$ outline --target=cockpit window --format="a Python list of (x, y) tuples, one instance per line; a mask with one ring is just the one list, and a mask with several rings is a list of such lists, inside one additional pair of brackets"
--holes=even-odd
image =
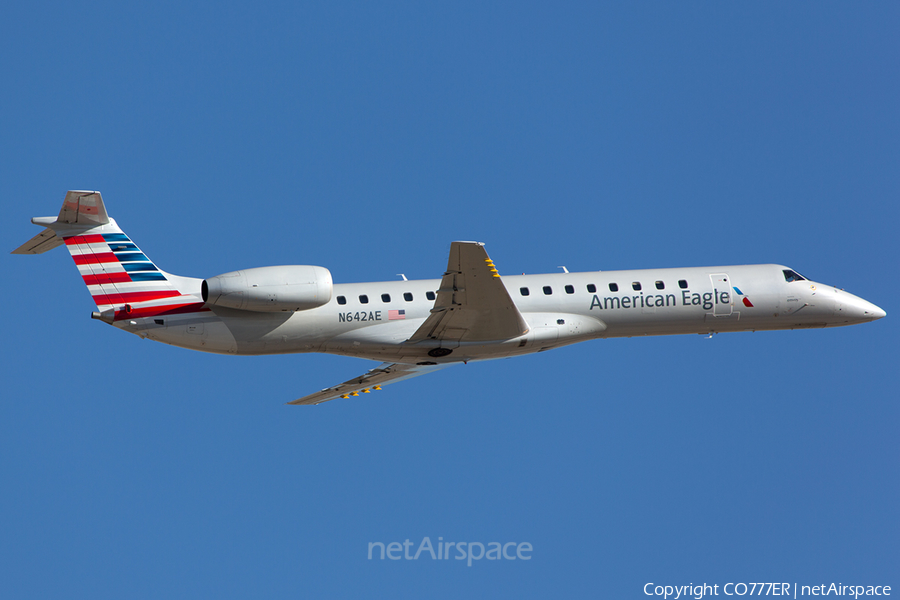
[(803, 281), (807, 279), (802, 276), (794, 271), (786, 268), (783, 272), (786, 282)]

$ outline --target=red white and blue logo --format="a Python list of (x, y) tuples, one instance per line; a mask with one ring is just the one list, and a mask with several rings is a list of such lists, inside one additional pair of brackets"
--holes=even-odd
[(734, 286), (733, 287), (734, 290), (741, 299), (744, 306), (749, 307), (753, 307), (753, 305), (749, 299), (744, 295), (738, 287)]

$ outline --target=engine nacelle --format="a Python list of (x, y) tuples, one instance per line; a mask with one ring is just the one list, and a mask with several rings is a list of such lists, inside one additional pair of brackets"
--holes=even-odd
[(204, 302), (212, 305), (237, 309), (261, 312), (295, 311), (312, 309), (328, 303), (332, 297), (333, 283), (330, 271), (322, 266), (277, 266), (248, 269), (227, 273), (202, 281), (201, 291)]

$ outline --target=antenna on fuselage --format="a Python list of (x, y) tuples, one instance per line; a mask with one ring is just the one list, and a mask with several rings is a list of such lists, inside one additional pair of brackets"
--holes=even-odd
[(402, 273), (400, 274), (396, 274), (396, 275), (401, 277), (403, 281), (408, 281), (408, 280), (404, 273), (403, 275)]
[(569, 273), (568, 269), (564, 266), (559, 266), (556, 268), (561, 268), (564, 272), (568, 274)]

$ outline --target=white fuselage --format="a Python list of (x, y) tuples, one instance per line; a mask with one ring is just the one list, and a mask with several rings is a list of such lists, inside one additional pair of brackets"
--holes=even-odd
[[(483, 342), (425, 341), (413, 344), (406, 342), (429, 315), (441, 280), (391, 281), (334, 285), (332, 299), (321, 307), (293, 312), (255, 312), (211, 306), (205, 311), (116, 321), (115, 326), (144, 337), (178, 346), (210, 352), (254, 355), (282, 353), (319, 352), (398, 362), (438, 363), (486, 359), (532, 353), (595, 338), (788, 329), (839, 326), (875, 320), (885, 315), (881, 309), (863, 299), (833, 287), (803, 279), (788, 282), (787, 267), (772, 264), (502, 276), (503, 283), (528, 325), (528, 332), (516, 338)], [(200, 295), (201, 279), (177, 278), (185, 293)], [(428, 355), (437, 347), (451, 351), (443, 356)]]
[(248, 355), (318, 352), (379, 360), (382, 364), (353, 379), (294, 400), (288, 404), (316, 404), (380, 390), (381, 386), (438, 370), (455, 363), (522, 355), (598, 338), (844, 326), (883, 318), (886, 312), (869, 302), (831, 286), (811, 282), (787, 267), (773, 264), (502, 276), (480, 241), (452, 241), (442, 279), (335, 284), (328, 268), (309, 265), (281, 265), (232, 271), (203, 280), (164, 273), (108, 215), (99, 191), (69, 190), (58, 216), (31, 219), (46, 229), (14, 250), (13, 254), (41, 254), (64, 243), (97, 307), (92, 317), (139, 336), (182, 347), (209, 352)]

